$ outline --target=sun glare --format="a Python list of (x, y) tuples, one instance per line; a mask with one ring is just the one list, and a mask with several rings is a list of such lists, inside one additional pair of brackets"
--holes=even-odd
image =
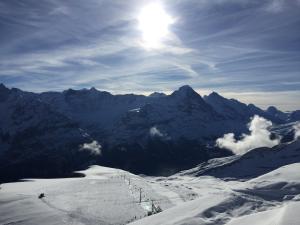
[(146, 5), (141, 11), (138, 17), (138, 27), (142, 34), (142, 45), (146, 48), (151, 48), (149, 49), (157, 48), (161, 48), (163, 41), (167, 38), (170, 33), (169, 26), (174, 23), (174, 19), (166, 12), (162, 4), (158, 3), (151, 3), (153, 4)]

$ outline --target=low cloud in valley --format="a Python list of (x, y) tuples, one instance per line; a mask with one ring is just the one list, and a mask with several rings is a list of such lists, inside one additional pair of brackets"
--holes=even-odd
[(296, 140), (300, 138), (300, 122), (299, 122), (293, 126), (295, 134), (294, 135), (294, 139)]
[(255, 115), (252, 120), (248, 125), (249, 130), (251, 134), (242, 134), (241, 139), (239, 140), (235, 139), (234, 134), (232, 133), (225, 134), (222, 138), (218, 138), (216, 141), (216, 145), (221, 148), (225, 148), (230, 150), (236, 154), (243, 154), (253, 149), (260, 147), (272, 147), (280, 143), (280, 138), (270, 139), (271, 133), (268, 129), (272, 126), (272, 122), (265, 119), (265, 118)]
[(83, 143), (85, 144), (81, 145), (80, 150), (84, 151), (88, 151), (92, 154), (97, 155), (101, 155), (101, 148), (102, 148), (100, 144), (95, 140), (90, 143)]
[(149, 131), (150, 135), (153, 137), (163, 137), (164, 135), (158, 128), (154, 126), (155, 127), (151, 127)]

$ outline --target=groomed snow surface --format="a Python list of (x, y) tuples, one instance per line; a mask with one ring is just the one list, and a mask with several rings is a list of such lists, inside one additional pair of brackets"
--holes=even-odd
[[(108, 224), (115, 225), (123, 224), (142, 225), (184, 225), (204, 224), (215, 225), (223, 224), (234, 225), (300, 225), (300, 162), (282, 167), (269, 173), (248, 181), (226, 181), (209, 176), (202, 176), (198, 177), (177, 175), (169, 177), (145, 177), (137, 176), (121, 170), (97, 166), (92, 167), (85, 171), (81, 171), (87, 176), (82, 178), (50, 179), (41, 179), (27, 180), (23, 182), (2, 184), (0, 191), (0, 224), (53, 225), (71, 224), (78, 225), (104, 225)], [(157, 210), (162, 208), (162, 212), (149, 216), (149, 212)], [(46, 194), (44, 198), (37, 198), (42, 193)]]

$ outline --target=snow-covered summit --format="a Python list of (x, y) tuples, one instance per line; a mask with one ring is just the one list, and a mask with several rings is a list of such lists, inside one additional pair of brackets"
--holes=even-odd
[(185, 85), (181, 87), (177, 90), (172, 93), (171, 96), (179, 98), (197, 98), (202, 97), (195, 91), (194, 90), (194, 89), (188, 85)]
[(247, 120), (255, 115), (258, 115), (265, 118), (270, 120), (276, 123), (282, 123), (286, 122), (284, 118), (278, 116), (263, 110), (259, 108), (253, 104), (245, 104), (235, 99), (228, 99), (213, 91), (210, 95), (206, 96), (204, 96), (204, 100), (210, 105), (220, 114), (229, 119), (237, 120), (238, 119), (246, 121)]
[[(2, 150), (0, 156), (3, 168), (15, 162), (12, 158), (19, 158), (15, 167), (34, 161), (39, 167), (39, 160), (44, 160), (45, 155), (58, 157), (59, 165), (52, 165), (58, 174), (65, 173), (65, 169), (59, 166), (64, 163), (65, 157), (58, 154), (60, 150), (70, 156), (74, 153), (74, 162), (68, 167), (76, 169), (78, 165), (85, 166), (91, 162), (84, 157), (76, 158), (82, 153), (80, 145), (96, 141), (102, 148), (102, 156), (91, 156), (96, 162), (141, 172), (142, 163), (137, 167), (139, 161), (147, 161), (149, 170), (154, 168), (158, 169), (167, 164), (168, 168), (163, 170), (175, 172), (179, 169), (187, 168), (214, 157), (229, 155), (228, 151), (213, 151), (207, 147), (212, 145), (218, 137), (222, 136), (226, 133), (234, 133), (238, 135), (245, 131), (248, 122), (254, 114), (258, 114), (277, 123), (278, 119), (257, 107), (247, 105), (232, 99), (227, 99), (216, 93), (203, 98), (189, 86), (183, 86), (169, 95), (155, 94), (157, 97), (131, 94), (116, 95), (93, 88), (77, 90), (69, 89), (62, 92), (31, 93), (14, 88), (10, 89), (1, 84), (0, 89), (0, 146)], [(25, 157), (20, 153), (26, 149), (28, 153), (35, 153), (38, 148), (39, 154), (29, 154), (33, 157)], [(123, 160), (119, 159), (121, 154)], [(14, 171), (13, 167), (8, 167)], [(25, 176), (28, 171), (24, 171)]]

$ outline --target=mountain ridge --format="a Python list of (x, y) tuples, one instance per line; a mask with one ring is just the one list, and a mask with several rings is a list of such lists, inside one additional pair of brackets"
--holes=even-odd
[[(285, 122), (273, 115), (252, 105), (247, 105), (236, 100), (227, 99), (216, 93), (212, 94), (212, 100), (207, 97), (203, 97), (187, 85), (180, 88), (169, 95), (155, 94), (155, 97), (134, 94), (114, 95), (105, 91), (100, 91), (94, 88), (77, 90), (69, 89), (62, 92), (51, 92), (37, 93), (27, 92), (14, 88), (9, 89), (2, 84), (0, 88), (0, 152), (1, 169), (10, 168), (12, 177), (19, 167), (23, 168), (32, 161), (36, 162), (29, 172), (24, 171), (24, 176), (53, 176), (51, 169), (62, 175), (92, 163), (122, 168), (136, 173), (159, 174), (161, 170), (166, 175), (183, 169), (187, 169), (211, 158), (231, 155), (229, 151), (217, 148), (213, 145), (216, 139), (226, 133), (234, 133), (238, 135), (247, 131), (247, 125), (253, 115), (259, 114), (276, 123), (280, 124)], [(101, 155), (94, 155), (81, 150), (81, 146), (94, 141), (101, 146)], [(49, 170), (39, 174), (32, 173), (32, 171), (40, 171), (41, 163), (46, 157), (57, 158), (60, 163), (49, 163)], [(63, 168), (66, 162), (72, 162), (68, 169)], [(23, 152), (27, 153), (31, 157), (24, 157)], [(82, 159), (76, 157), (81, 154)]]

